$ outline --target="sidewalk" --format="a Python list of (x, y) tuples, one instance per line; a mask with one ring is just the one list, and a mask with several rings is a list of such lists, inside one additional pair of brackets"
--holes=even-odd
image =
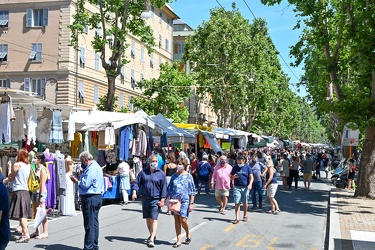
[(375, 249), (375, 200), (354, 197), (354, 192), (349, 192), (345, 190), (334, 188), (332, 188), (330, 197), (329, 228), (329, 250), (360, 250)]

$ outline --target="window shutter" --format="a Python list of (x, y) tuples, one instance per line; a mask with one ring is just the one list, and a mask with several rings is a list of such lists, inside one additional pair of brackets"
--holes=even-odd
[(150, 67), (153, 67), (154, 63), (153, 54), (152, 52), (150, 55)]
[(95, 53), (95, 69), (98, 70), (99, 70), (99, 54), (97, 53)]
[(36, 44), (36, 53), (37, 51), (36, 56), (36, 61), (41, 61), (42, 59), (42, 45), (43, 44), (40, 43)]
[(11, 86), (11, 79), (6, 79), (6, 88), (10, 88)]
[(46, 83), (46, 78), (42, 78), (41, 80), (41, 84), (40, 88), (41, 88), (40, 90), (41, 96), (45, 97), (45, 93)]
[(81, 47), (80, 48), (80, 58), (82, 63), (85, 64), (85, 48)]
[(49, 12), (48, 8), (44, 8), (46, 9), (43, 9), (43, 26), (48, 26), (48, 10)]
[(26, 9), (26, 27), (32, 27), (32, 23), (33, 9)]
[(94, 100), (93, 100), (96, 104), (98, 101), (98, 86), (96, 85), (94, 85)]
[(121, 68), (121, 74), (124, 79), (125, 77), (125, 68), (123, 65)]
[(122, 108), (123, 106), (123, 93), (120, 93), (119, 98), (119, 107)]
[(178, 44), (174, 44), (174, 53), (177, 54), (178, 54), (178, 49), (179, 45)]
[(30, 78), (24, 78), (24, 91), (30, 92)]

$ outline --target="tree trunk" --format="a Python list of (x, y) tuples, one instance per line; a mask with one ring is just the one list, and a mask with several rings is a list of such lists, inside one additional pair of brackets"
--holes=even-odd
[(112, 77), (107, 74), (108, 80), (108, 84), (107, 97), (105, 105), (105, 111), (113, 111), (114, 98), (115, 94), (115, 79), (117, 78)]
[(361, 158), (361, 162), (359, 168), (358, 184), (358, 188), (355, 193), (355, 196), (364, 196), (375, 200), (375, 126), (371, 126), (366, 129), (365, 134), (365, 138)]

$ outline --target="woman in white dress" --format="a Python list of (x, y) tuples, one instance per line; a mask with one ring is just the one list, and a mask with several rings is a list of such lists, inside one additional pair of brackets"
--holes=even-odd
[(60, 196), (60, 210), (63, 215), (70, 216), (76, 216), (76, 213), (74, 201), (74, 190), (73, 186), (74, 184), (71, 179), (70, 177), (73, 173), (73, 161), (70, 155), (66, 155), (65, 158), (66, 177), (66, 181), (67, 185), (66, 187), (65, 194), (61, 195)]
[(120, 179), (120, 192), (122, 193), (123, 199), (123, 204), (127, 205), (129, 200), (129, 195), (128, 190), (130, 190), (130, 167), (126, 161), (122, 161), (118, 166), (116, 170), (112, 172), (112, 174), (116, 174), (119, 173)]

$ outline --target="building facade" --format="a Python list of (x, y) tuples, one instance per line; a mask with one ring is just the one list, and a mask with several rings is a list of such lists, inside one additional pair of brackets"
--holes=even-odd
[[(92, 108), (99, 102), (99, 98), (107, 93), (107, 79), (100, 60), (100, 55), (94, 52), (91, 43), (96, 35), (101, 35), (101, 29), (93, 30), (87, 28), (85, 33), (79, 36), (79, 51), (69, 45), (71, 32), (68, 27), (73, 21), (73, 17), (77, 8), (75, 0), (36, 0), (30, 1), (14, 0), (0, 1), (0, 87), (23, 90), (61, 106)], [(152, 28), (157, 46), (153, 53), (149, 54), (146, 48), (138, 38), (129, 34), (126, 41), (131, 45), (127, 48), (126, 55), (130, 62), (122, 67), (121, 74), (116, 80), (116, 94), (119, 108), (128, 106), (131, 110), (130, 99), (142, 93), (135, 86), (136, 82), (142, 79), (150, 79), (159, 77), (160, 64), (166, 62), (172, 62), (173, 56), (172, 52), (173, 38), (173, 20), (179, 18), (168, 5), (159, 10), (151, 5), (150, 16), (146, 21)], [(87, 2), (85, 6), (90, 13), (98, 12), (98, 7)]]
[[(184, 48), (187, 37), (193, 35), (194, 31), (190, 26), (181, 20), (179, 18), (173, 22), (173, 61), (180, 61), (180, 70), (185, 71), (187, 75), (191, 73), (191, 65), (183, 60)], [(196, 89), (193, 89), (191, 94), (193, 95), (184, 103), (188, 108), (189, 114), (188, 123), (193, 123), (212, 126), (217, 126), (217, 116), (208, 105), (198, 98), (196, 94)], [(207, 98), (209, 98), (209, 94), (207, 94)], [(196, 84), (199, 86), (199, 83)]]

